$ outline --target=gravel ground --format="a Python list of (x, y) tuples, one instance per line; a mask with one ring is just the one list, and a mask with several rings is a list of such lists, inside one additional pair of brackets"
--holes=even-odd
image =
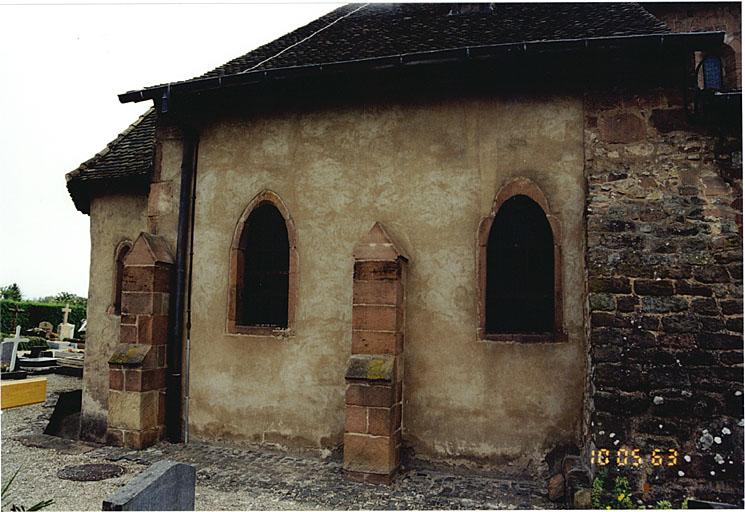
[[(2, 479), (3, 483), (20, 467), (20, 472), (11, 487), (11, 496), (3, 506), (13, 503), (29, 506), (44, 499), (54, 499), (54, 504), (46, 510), (100, 510), (104, 499), (156, 460), (167, 459), (193, 464), (197, 469), (196, 504), (198, 510), (286, 510), (413, 509), (554, 508), (546, 499), (544, 482), (519, 477), (460, 470), (449, 466), (434, 466), (415, 460), (408, 462), (392, 486), (378, 486), (347, 481), (343, 476), (340, 453), (334, 453), (324, 459), (316, 456), (261, 449), (247, 449), (196, 442), (183, 445), (160, 443), (146, 450), (138, 451), (66, 440), (41, 434), (55, 405), (58, 392), (80, 388), (81, 379), (49, 374), (46, 403), (2, 411)], [(77, 482), (58, 478), (57, 471), (67, 465), (106, 463), (122, 466), (126, 472), (120, 477), (91, 482)]]
[(3, 484), (21, 467), (10, 488), (10, 496), (3, 502), (3, 509), (9, 504), (16, 504), (28, 507), (42, 500), (54, 499), (55, 503), (46, 510), (100, 510), (103, 498), (125, 484), (131, 476), (141, 471), (142, 467), (132, 462), (124, 463), (126, 472), (122, 477), (96, 482), (75, 482), (57, 478), (57, 471), (66, 466), (93, 462), (82, 451), (92, 448), (81, 443), (66, 443), (61, 439), (60, 447), (69, 446), (66, 450), (36, 448), (24, 446), (19, 438), (43, 432), (56, 402), (58, 392), (80, 389), (81, 379), (51, 374), (47, 376), (47, 399), (45, 403), (3, 410), (0, 419), (2, 426), (2, 480)]

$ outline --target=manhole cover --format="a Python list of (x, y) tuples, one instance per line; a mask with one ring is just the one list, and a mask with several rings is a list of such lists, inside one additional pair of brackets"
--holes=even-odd
[(96, 481), (118, 477), (125, 473), (125, 468), (121, 466), (113, 464), (83, 464), (81, 465), (67, 466), (61, 469), (57, 472), (57, 476), (62, 479), (78, 481)]

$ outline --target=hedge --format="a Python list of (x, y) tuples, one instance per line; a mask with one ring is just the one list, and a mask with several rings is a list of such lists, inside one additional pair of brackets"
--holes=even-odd
[[(9, 311), (10, 305), (18, 307), (21, 311), (18, 312), (18, 322), (22, 328), (22, 332), (38, 326), (41, 321), (48, 321), (53, 325), (56, 333), (57, 326), (63, 321), (63, 315), (62, 309), (66, 304), (34, 302), (35, 301), (22, 301), (0, 300), (0, 330), (4, 332), (15, 333), (14, 322), (15, 314)], [(70, 312), (68, 316), (68, 322), (75, 325), (76, 333), (86, 316), (86, 307), (78, 305), (70, 305)]]

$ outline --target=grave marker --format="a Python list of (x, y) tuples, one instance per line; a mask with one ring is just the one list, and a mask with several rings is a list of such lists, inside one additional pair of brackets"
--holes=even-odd
[(25, 338), (21, 338), (20, 335), (21, 327), (16, 325), (15, 333), (15, 337), (11, 338), (5, 338), (2, 343), (2, 347), (0, 350), (0, 365), (3, 369), (3, 371), (13, 371), (16, 364), (18, 345), (21, 342), (29, 341)]
[(71, 311), (73, 311), (69, 308), (69, 304), (66, 303), (64, 308), (61, 309), (64, 315), (63, 322), (59, 325), (58, 329), (60, 341), (63, 341), (68, 338), (72, 339), (74, 337), (75, 325), (68, 323), (68, 316)]
[(107, 498), (103, 503), (102, 510), (195, 510), (195, 496), (196, 470), (192, 465), (163, 460), (157, 462), (131, 480), (123, 487)]
[(44, 331), (45, 331), (47, 338), (53, 331), (53, 324), (47, 321), (43, 321), (39, 323), (38, 328)]
[(18, 328), (18, 314), (24, 311), (17, 305), (13, 304), (12, 304), (8, 306), (8, 311), (14, 315), (14, 328)]

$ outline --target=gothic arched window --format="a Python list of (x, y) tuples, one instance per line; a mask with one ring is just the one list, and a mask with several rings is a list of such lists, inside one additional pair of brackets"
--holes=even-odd
[(549, 333), (553, 332), (554, 314), (554, 245), (550, 226), (542, 209), (531, 199), (523, 195), (516, 195), (507, 200), (497, 213), (491, 227), (487, 250), (486, 317), (486, 333)]
[(286, 329), (291, 325), (294, 308), (295, 286), (294, 281), (296, 256), (292, 224), (283, 205), (277, 196), (270, 192), (263, 192), (249, 205), (238, 224), (231, 249), (231, 289), (228, 320), (228, 332), (243, 333), (268, 334), (277, 329)]
[(562, 338), (561, 272), (558, 222), (548, 211), (548, 203), (539, 188), (527, 180), (516, 180), (504, 188), (498, 195), (492, 214), (483, 221), (480, 231), (480, 277), (481, 299), (479, 310), (480, 314), (480, 334), (482, 338), (501, 340), (526, 341), (552, 341)]

